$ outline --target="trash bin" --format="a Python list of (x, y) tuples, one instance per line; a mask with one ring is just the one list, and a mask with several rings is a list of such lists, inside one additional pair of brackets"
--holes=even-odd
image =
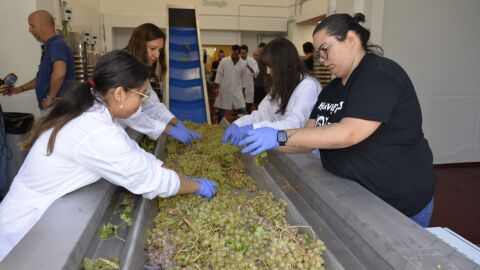
[[(2, 151), (2, 159), (5, 155), (6, 163), (6, 188), (4, 184), (3, 190), (0, 190), (0, 193), (4, 196), (8, 190), (13, 180), (21, 166), (28, 152), (20, 150), (19, 143), (25, 139), (27, 134), (32, 128), (34, 121), (34, 115), (29, 113), (7, 112), (3, 112), (3, 119), (5, 131), (5, 151)], [(1, 182), (0, 187), (2, 187)]]

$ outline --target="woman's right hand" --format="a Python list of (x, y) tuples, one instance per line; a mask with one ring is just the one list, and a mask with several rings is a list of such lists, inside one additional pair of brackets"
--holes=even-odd
[(239, 131), (239, 126), (233, 123), (225, 130), (222, 140), (223, 145), (224, 144), (227, 144), (229, 139), (230, 139), (230, 143), (231, 141), (232, 145)]
[(169, 128), (167, 132), (168, 135), (183, 143), (184, 144), (192, 144), (192, 139), (190, 135), (186, 130), (179, 128), (178, 127), (169, 125)]
[(208, 200), (209, 200), (215, 196), (216, 192), (217, 184), (216, 184), (212, 181), (207, 179), (197, 178), (192, 178), (200, 185), (199, 190), (193, 193), (201, 196)]

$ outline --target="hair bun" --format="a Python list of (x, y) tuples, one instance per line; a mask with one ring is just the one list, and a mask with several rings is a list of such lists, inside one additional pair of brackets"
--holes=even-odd
[(365, 15), (362, 13), (356, 13), (353, 17), (353, 21), (357, 23), (364, 23), (365, 21)]

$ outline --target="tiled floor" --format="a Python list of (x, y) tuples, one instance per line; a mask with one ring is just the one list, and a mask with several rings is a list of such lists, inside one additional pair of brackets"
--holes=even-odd
[(448, 227), (471, 242), (480, 245), (480, 163), (474, 163), (472, 164), (436, 165), (437, 179), (437, 186), (435, 194), (435, 202), (432, 220), (430, 226), (433, 227)]

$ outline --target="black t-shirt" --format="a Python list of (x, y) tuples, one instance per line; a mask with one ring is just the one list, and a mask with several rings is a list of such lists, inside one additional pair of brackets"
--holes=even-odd
[(213, 60), (211, 67), (213, 71), (212, 70), (212, 74), (211, 81), (214, 82), (215, 82), (215, 78), (216, 78), (217, 71), (220, 61), (221, 60), (215, 60), (214, 62)]
[(342, 118), (347, 117), (381, 122), (380, 126), (370, 137), (355, 145), (341, 149), (321, 149), (321, 155), (322, 163), (325, 169), (339, 176), (356, 181), (370, 191), (406, 215), (413, 216), (422, 210), (432, 198), (436, 181), (433, 166), (433, 156), (422, 130), (422, 118), (419, 102), (412, 83), (405, 71), (397, 64), (390, 59), (367, 53), (352, 73), (345, 86), (341, 82), (338, 78), (333, 80), (322, 90), (310, 116), (310, 120), (315, 118), (317, 126), (340, 122)]

